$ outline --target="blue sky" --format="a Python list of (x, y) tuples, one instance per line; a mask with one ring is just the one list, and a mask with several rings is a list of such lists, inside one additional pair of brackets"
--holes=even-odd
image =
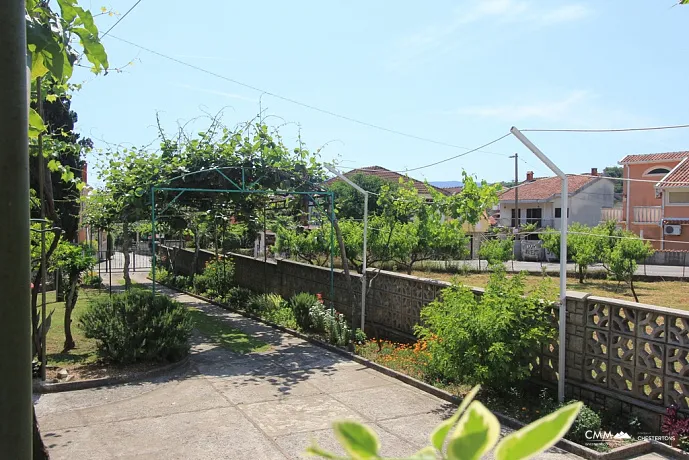
[[(507, 133), (512, 125), (522, 128), (618, 128), (689, 123), (688, 41), (689, 7), (673, 7), (674, 0), (578, 1), (493, 0), (366, 2), (359, 1), (167, 2), (144, 0), (110, 34), (119, 37), (255, 87), (372, 124), (466, 148), (474, 148)], [(122, 71), (94, 77), (83, 69), (73, 79), (85, 85), (74, 97), (73, 108), (79, 115), (78, 131), (94, 140), (97, 147), (108, 148), (106, 143), (144, 146), (156, 138), (156, 111), (167, 130), (208, 113), (224, 110), (223, 120), (231, 127), (258, 114), (260, 92), (190, 69), (107, 36), (104, 41), (112, 68), (134, 62)], [(305, 144), (313, 150), (326, 145), (321, 154), (324, 161), (336, 158), (343, 169), (377, 164), (394, 170), (417, 167), (464, 152), (459, 149), (416, 140), (353, 123), (264, 95), (261, 102), (271, 125), (279, 125), (286, 142), (295, 146), (299, 124)], [(564, 170), (574, 174), (615, 164), (625, 154), (689, 150), (689, 128), (654, 132), (607, 134), (529, 133), (529, 137)], [(512, 136), (481, 151), (410, 175), (430, 180), (460, 180), (462, 169), (487, 180), (508, 180), (514, 175), (514, 163), (507, 156), (519, 151), (521, 175), (528, 169), (547, 176), (547, 169)], [(104, 5), (122, 13), (133, 4), (134, 0)], [(100, 17), (100, 30), (106, 30), (117, 18)], [(190, 129), (202, 129), (207, 119), (190, 122)]]

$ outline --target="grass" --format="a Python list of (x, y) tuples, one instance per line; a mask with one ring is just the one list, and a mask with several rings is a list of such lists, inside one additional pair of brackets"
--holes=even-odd
[[(46, 338), (46, 346), (48, 366), (56, 366), (66, 368), (71, 368), (96, 362), (98, 358), (96, 340), (86, 338), (79, 324), (78, 318), (85, 310), (90, 299), (102, 295), (98, 290), (82, 288), (74, 310), (72, 314), (72, 334), (76, 345), (75, 349), (63, 353), (64, 337), (64, 315), (65, 305), (63, 301), (55, 302), (55, 291), (48, 291), (46, 309), (48, 315), (52, 311), (51, 325)], [(39, 293), (38, 304), (40, 310), (41, 298)]]
[[(634, 285), (640, 302), (648, 304), (685, 310), (689, 310), (689, 282), (683, 281), (635, 281)], [(567, 278), (567, 290), (587, 292), (593, 295), (631, 301), (635, 301), (631, 291), (627, 285), (616, 281), (599, 279), (587, 279), (584, 284), (579, 283), (577, 278)], [(478, 287), (485, 287), (490, 275), (486, 273), (455, 274), (421, 271), (414, 271), (413, 275), (421, 277), (450, 281), (454, 279), (466, 285)], [(542, 275), (527, 275), (525, 279), (527, 290), (533, 289), (545, 280)], [(546, 280), (552, 287), (555, 296), (559, 285), (559, 277), (545, 277)]]
[(265, 351), (269, 349), (270, 345), (226, 324), (222, 319), (208, 315), (196, 308), (189, 308), (196, 329), (215, 343), (234, 352), (242, 354), (253, 352)]

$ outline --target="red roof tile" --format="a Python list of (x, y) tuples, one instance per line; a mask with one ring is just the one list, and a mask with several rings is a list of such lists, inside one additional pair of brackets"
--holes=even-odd
[(676, 160), (685, 158), (689, 156), (689, 151), (679, 151), (677, 152), (656, 153), (648, 154), (642, 154), (626, 155), (623, 159), (619, 161), (619, 164), (638, 163), (652, 162), (666, 160)]
[[(430, 195), (430, 193), (425, 183), (379, 166), (367, 167), (354, 169), (347, 172), (344, 175), (349, 178), (359, 173), (369, 175), (374, 175), (388, 181), (398, 183), (400, 178), (404, 178), (405, 181), (412, 180), (419, 194)], [(431, 185), (430, 187), (446, 196), (452, 194), (446, 189), (442, 189)], [(330, 185), (341, 180), (337, 177), (333, 177), (325, 182), (326, 186)]]
[(671, 171), (666, 175), (663, 178), (656, 186), (660, 188), (671, 187), (684, 187), (689, 186), (689, 156), (681, 162)]
[[(519, 185), (519, 200), (548, 200), (561, 194), (561, 179), (556, 176), (554, 177), (540, 178), (530, 182), (524, 182)], [(568, 191), (570, 196), (594, 181), (599, 180), (597, 177), (586, 177), (578, 175), (568, 175)], [(512, 187), (500, 195), (500, 201), (515, 201), (515, 187)]]
[(463, 190), (463, 186), (458, 186), (456, 187), (443, 187), (439, 189), (442, 191), (447, 192), (447, 194), (451, 195), (455, 195), (459, 193)]

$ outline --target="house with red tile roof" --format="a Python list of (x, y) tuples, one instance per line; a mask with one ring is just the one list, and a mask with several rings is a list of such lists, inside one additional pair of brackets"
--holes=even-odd
[(689, 151), (661, 153), (628, 155), (618, 162), (623, 168), (624, 183), (622, 208), (614, 212), (604, 212), (604, 218), (616, 220), (627, 229), (650, 241), (656, 249), (673, 250), (689, 250)]
[[(344, 173), (346, 177), (350, 178), (358, 174), (373, 175), (390, 182), (398, 183), (401, 177), (406, 181), (413, 181), (414, 186), (420, 195), (430, 200), (431, 196), (428, 187), (429, 187), (445, 195), (454, 195), (453, 190), (440, 188), (425, 184), (425, 183), (394, 171), (389, 170), (380, 166), (371, 166), (369, 167), (357, 168)], [(324, 183), (325, 187), (342, 180), (336, 176), (328, 180)]]
[[(507, 227), (517, 227), (517, 217), (520, 226), (527, 224), (536, 224), (537, 228), (550, 227), (560, 229), (561, 207), (561, 180), (558, 176), (552, 177), (534, 178), (534, 173), (529, 171), (524, 182), (508, 189), (500, 195), (500, 214), (499, 225)], [(580, 175), (568, 175), (568, 222), (577, 222), (591, 226), (597, 225), (600, 221), (601, 209), (605, 207), (612, 207), (614, 202), (614, 185), (611, 180), (599, 175), (595, 167), (590, 172)], [(516, 208), (517, 190), (518, 188), (518, 212)]]

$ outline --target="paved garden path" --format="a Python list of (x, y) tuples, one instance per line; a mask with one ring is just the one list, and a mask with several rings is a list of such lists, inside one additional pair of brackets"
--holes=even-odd
[[(200, 337), (194, 337), (190, 370), (182, 375), (132, 384), (95, 389), (36, 396), (36, 410), (44, 439), (54, 460), (67, 459), (270, 459), (301, 458), (306, 447), (315, 439), (323, 448), (340, 451), (330, 429), (330, 423), (338, 418), (364, 421), (380, 435), (384, 454), (398, 457), (410, 454), (426, 444), (428, 434), (435, 425), (454, 411), (452, 405), (415, 388), (297, 338), (188, 296), (165, 290), (168, 294), (211, 315), (217, 316), (272, 345), (270, 351), (240, 355), (206, 342)], [(540, 458), (573, 459), (578, 457), (554, 449)], [(144, 274), (135, 274), (135, 281), (145, 283)]]

